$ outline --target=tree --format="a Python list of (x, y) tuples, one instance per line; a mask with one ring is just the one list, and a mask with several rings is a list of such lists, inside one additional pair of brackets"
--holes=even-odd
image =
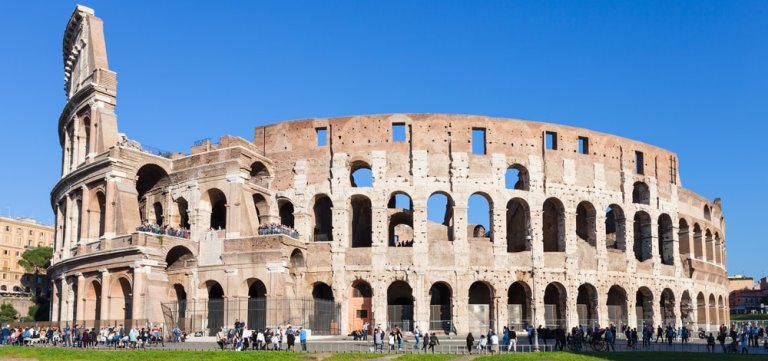
[(36, 247), (27, 249), (22, 255), (22, 258), (18, 260), (18, 264), (24, 268), (28, 272), (38, 275), (46, 270), (50, 265), (53, 254), (53, 249), (50, 247), (44, 246), (42, 247)]
[(13, 322), (18, 318), (18, 314), (14, 307), (9, 303), (3, 303), (0, 307), (0, 323), (9, 323)]

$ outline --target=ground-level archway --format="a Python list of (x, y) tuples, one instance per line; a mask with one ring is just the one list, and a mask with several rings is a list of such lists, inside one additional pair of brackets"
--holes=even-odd
[(404, 331), (411, 331), (413, 326), (414, 316), (413, 312), (414, 302), (411, 285), (403, 281), (394, 281), (389, 287), (387, 291), (387, 322), (386, 329), (393, 329), (398, 326)]
[(447, 334), (454, 331), (452, 316), (452, 291), (448, 284), (441, 282), (437, 282), (432, 285), (429, 292), (430, 298), (430, 321), (429, 330), (434, 331), (441, 331)]

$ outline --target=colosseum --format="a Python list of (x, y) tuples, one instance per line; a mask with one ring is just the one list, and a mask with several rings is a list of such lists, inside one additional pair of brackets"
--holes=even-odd
[(102, 23), (90, 8), (78, 6), (66, 26), (63, 44), (66, 102), (57, 127), (63, 153), (61, 178), (50, 193), (56, 219), (55, 256), (50, 271), (53, 286), (52, 321), (92, 326), (157, 322), (204, 334), (240, 319), (253, 328), (290, 324), (307, 327), (315, 334), (345, 335), (366, 323), (460, 334), (529, 324), (562, 327), (600, 323), (633, 327), (649, 324), (686, 325), (711, 329), (728, 322), (725, 258), (725, 228), (720, 199), (710, 201), (682, 187), (677, 154), (641, 142), (585, 129), (547, 123), (469, 115), (433, 114), (388, 114), (299, 120), (255, 127), (252, 140), (231, 136), (195, 142), (188, 154), (153, 152), (118, 132), (116, 108), (116, 73), (109, 69)]

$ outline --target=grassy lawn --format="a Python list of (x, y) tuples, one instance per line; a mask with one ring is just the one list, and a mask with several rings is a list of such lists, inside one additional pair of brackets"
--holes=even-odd
[[(42, 361), (76, 360), (81, 361), (145, 361), (172, 361), (177, 360), (184, 361), (251, 360), (280, 361), (307, 361), (311, 360), (338, 361), (350, 361), (380, 358), (389, 355), (360, 353), (347, 353), (331, 355), (324, 358), (317, 354), (309, 354), (278, 352), (248, 352), (186, 351), (166, 351), (160, 350), (142, 351), (130, 350), (126, 351), (76, 350), (33, 347), (1, 347), (0, 352), (0, 359), (15, 358), (32, 359)], [(751, 360), (766, 359), (765, 355), (751, 356), (693, 353), (641, 352), (615, 353), (592, 353), (574, 354), (561, 352), (509, 354), (477, 357), (476, 361), (646, 361), (676, 361), (681, 360), (712, 361)], [(413, 355), (409, 354), (396, 357), (397, 361), (443, 361), (461, 358), (461, 355), (425, 354)]]
[(732, 314), (730, 318), (732, 321), (751, 320), (768, 320), (768, 314)]

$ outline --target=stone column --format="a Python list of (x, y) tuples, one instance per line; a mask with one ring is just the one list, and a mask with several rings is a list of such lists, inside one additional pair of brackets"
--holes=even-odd
[(110, 315), (109, 305), (110, 305), (109, 299), (110, 289), (110, 272), (105, 268), (98, 271), (101, 273), (101, 288), (100, 303), (101, 301), (100, 310), (101, 314), (96, 316), (101, 320), (106, 320), (111, 318)]
[(58, 292), (59, 288), (56, 286), (57, 282), (55, 279), (51, 279), (50, 283), (52, 292), (51, 293), (51, 300), (49, 314), (49, 319), (53, 322), (59, 321), (59, 315), (60, 317), (59, 311), (61, 299)]
[(467, 216), (467, 207), (465, 202), (462, 198), (460, 204), (457, 200), (454, 209), (454, 246), (455, 262), (457, 269), (465, 269), (469, 266), (470, 260), (470, 249), (467, 237), (467, 229), (468, 225)]
[(422, 206), (414, 206), (413, 211), (413, 251), (414, 255), (413, 260), (414, 265), (417, 270), (423, 270), (427, 267), (429, 260), (429, 247), (427, 235), (427, 229), (428, 225), (426, 208)]
[(227, 201), (226, 205), (227, 209), (226, 230), (226, 238), (236, 238), (240, 237), (241, 231), (241, 225), (247, 225), (247, 222), (243, 222), (241, 213), (240, 211), (242, 207), (242, 186), (244, 181), (240, 173), (227, 175), (228, 188)]
[(495, 269), (505, 269), (507, 266), (508, 255), (507, 250), (506, 208), (506, 204), (502, 204), (498, 201), (493, 203), (492, 214), (492, 237)]
[(83, 185), (80, 189), (81, 189), (81, 194), (82, 204), (80, 218), (79, 222), (80, 226), (80, 238), (82, 244), (88, 243), (91, 239), (90, 229), (89, 225), (90, 217), (90, 194), (89, 190), (87, 186)]
[(74, 228), (73, 216), (76, 212), (75, 205), (74, 207), (75, 202), (73, 202), (71, 194), (69, 194), (65, 196), (66, 208), (66, 212), (64, 220), (65, 224), (65, 232), (63, 233), (62, 252), (62, 258), (64, 259), (69, 258), (71, 254), (72, 235), (76, 232), (72, 229)]
[(117, 183), (120, 179), (112, 175), (108, 175), (107, 178), (105, 194), (105, 222), (104, 229), (105, 227), (104, 239), (110, 239), (116, 236), (117, 213), (116, 210), (116, 198), (117, 194), (116, 189)]
[(75, 323), (80, 323), (82, 326), (82, 321), (85, 320), (85, 309), (86, 305), (85, 298), (86, 300), (85, 284), (85, 280), (83, 274), (79, 272), (75, 274), (75, 280), (77, 287), (77, 293), (75, 296), (77, 299), (76, 306), (76, 317), (74, 320)]
[[(383, 272), (387, 262), (386, 255), (388, 245), (387, 212), (386, 208), (373, 203), (372, 206), (372, 246), (371, 250), (372, 254), (371, 269), (374, 272)], [(386, 285), (384, 288), (384, 302), (386, 305)], [(386, 315), (384, 319), (386, 321)]]
[(70, 283), (69, 277), (65, 276), (62, 276), (62, 282), (63, 296), (64, 300), (62, 312), (63, 317), (62, 318), (65, 322), (71, 326), (75, 325), (70, 323), (73, 321), (74, 313), (74, 307), (75, 295)]
[(145, 289), (145, 283), (147, 275), (143, 266), (134, 265), (132, 274), (133, 278), (132, 282), (131, 299), (131, 318), (135, 320), (138, 319), (142, 319), (146, 318), (144, 307), (144, 302), (146, 298)]

